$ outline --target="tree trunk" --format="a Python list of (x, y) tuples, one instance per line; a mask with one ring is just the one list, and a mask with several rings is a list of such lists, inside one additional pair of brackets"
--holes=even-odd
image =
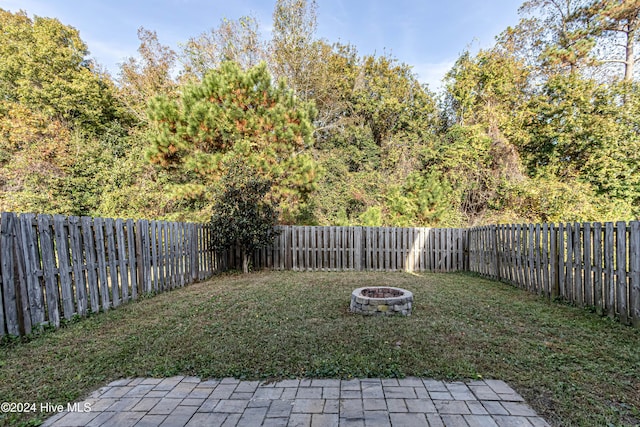
[(249, 252), (245, 250), (242, 251), (243, 267), (243, 273), (246, 274), (249, 272)]
[[(627, 34), (625, 70), (625, 74), (624, 81), (632, 81), (633, 79), (635, 60), (634, 54), (635, 36), (635, 27), (634, 23), (629, 22), (628, 25), (629, 30)], [(631, 26), (634, 25), (634, 27)]]

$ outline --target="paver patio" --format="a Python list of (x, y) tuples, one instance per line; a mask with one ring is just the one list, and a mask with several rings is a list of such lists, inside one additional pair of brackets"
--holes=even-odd
[(479, 426), (484, 427), (549, 426), (506, 382), (498, 380), (485, 380), (466, 382), (447, 382), (411, 377), (403, 379), (316, 379), (286, 380), (268, 383), (227, 378), (219, 380), (202, 380), (196, 377), (178, 376), (164, 379), (152, 378), (140, 378), (119, 380), (97, 390), (74, 408), (91, 409), (85, 412), (61, 412), (46, 420), (43, 426), (168, 426), (172, 427), (193, 426), (337, 426), (431, 426)]

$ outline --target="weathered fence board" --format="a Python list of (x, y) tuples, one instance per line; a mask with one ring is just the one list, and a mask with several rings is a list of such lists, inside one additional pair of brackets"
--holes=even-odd
[(634, 221), (628, 224), (620, 221), (616, 223), (580, 223), (528, 225), (511, 225), (479, 227), (468, 230), (469, 241), (468, 248), (469, 270), (491, 278), (507, 281), (531, 292), (538, 293), (552, 299), (560, 297), (579, 306), (595, 307), (596, 312), (618, 318), (622, 323), (640, 325), (640, 222)]
[(622, 323), (628, 323), (628, 307), (627, 302), (628, 293), (626, 271), (626, 252), (627, 248), (626, 241), (626, 226), (625, 222), (617, 222), (616, 245), (616, 279), (617, 277), (615, 293), (616, 293), (617, 313)]
[(583, 226), (584, 233), (583, 234), (583, 252), (584, 274), (584, 304), (588, 306), (594, 306), (593, 293), (593, 287), (592, 262), (591, 255), (593, 250), (591, 240), (591, 224), (586, 222)]
[[(257, 269), (291, 269), (297, 271), (459, 271), (464, 269), (467, 264), (466, 230), (458, 229), (403, 228), (395, 227), (351, 227), (321, 226), (278, 226), (279, 234), (273, 245), (259, 250), (253, 255), (253, 267)], [(240, 267), (236, 263), (231, 267)]]
[(630, 313), (633, 326), (640, 327), (640, 222), (635, 221), (630, 224), (629, 248), (630, 266)]
[(74, 309), (73, 294), (71, 288), (71, 270), (69, 256), (67, 231), (65, 227), (66, 218), (61, 215), (54, 215), (53, 219), (54, 227), (55, 245), (57, 257), (59, 284), (61, 292), (62, 300), (63, 315), (65, 319), (71, 319), (75, 311)]
[(576, 223), (573, 225), (574, 239), (573, 237), (574, 248), (574, 255), (575, 263), (573, 264), (574, 268), (574, 284), (573, 301), (579, 306), (584, 306), (583, 289), (583, 259), (581, 228), (580, 224)]
[(133, 220), (129, 219), (126, 221), (127, 237), (128, 267), (128, 275), (130, 279), (131, 283), (131, 298), (136, 300), (139, 292), (137, 277), (136, 247), (134, 225)]
[(114, 220), (108, 217), (104, 222), (106, 237), (107, 248), (106, 257), (107, 261), (105, 264), (108, 266), (111, 292), (111, 302), (113, 307), (116, 307), (120, 305), (120, 296), (118, 278), (116, 249), (114, 233)]
[(172, 261), (172, 255), (170, 243), (171, 239), (170, 228), (168, 223), (163, 221), (162, 224), (162, 230), (164, 258), (164, 262), (166, 282), (166, 286), (169, 288), (173, 288), (175, 279), (173, 270)]
[(85, 264), (82, 254), (83, 254), (80, 224), (80, 218), (73, 216), (68, 218), (71, 255), (72, 255), (71, 260), (73, 272), (73, 282), (75, 286), (75, 300), (77, 304), (77, 314), (81, 316), (85, 316), (88, 310), (87, 303), (87, 292), (83, 268)]
[[(253, 268), (308, 271), (472, 271), (493, 279), (502, 280), (552, 299), (559, 297), (578, 305), (595, 306), (597, 311), (636, 326), (640, 326), (640, 222), (599, 224), (526, 224), (487, 226), (464, 229), (404, 228), (392, 227), (278, 226), (273, 245), (256, 251), (252, 256)], [(110, 219), (3, 213), (0, 218), (0, 335), (29, 333), (32, 327), (47, 323), (59, 327), (60, 319), (109, 309), (146, 293), (164, 291), (209, 277), (217, 271), (241, 267), (241, 253), (236, 247), (216, 254), (211, 247), (211, 230), (205, 225), (158, 221)]]
[(18, 280), (18, 284), (16, 289), (18, 316), (18, 324), (20, 333), (27, 334), (31, 333), (32, 327), (28, 290), (26, 265), (26, 261), (24, 251), (20, 248), (23, 248), (25, 244), (21, 230), (21, 223), (16, 215), (13, 219), (13, 238), (14, 266), (15, 276)]
[(22, 243), (24, 244), (23, 251), (26, 273), (32, 327), (41, 324), (45, 322), (45, 311), (43, 289), (41, 281), (42, 275), (42, 269), (40, 263), (38, 244), (38, 237), (35, 226), (35, 215), (31, 214), (25, 214), (20, 216), (21, 226), (21, 230), (23, 237)]
[(574, 236), (573, 225), (569, 223), (566, 226), (566, 257), (565, 264), (566, 276), (565, 292), (562, 296), (567, 300), (571, 301), (573, 297), (574, 291), (575, 280), (574, 275)]
[(159, 280), (159, 268), (158, 249), (157, 222), (152, 220), (150, 223), (150, 234), (151, 256), (151, 268), (153, 287), (153, 291), (158, 292), (162, 286), (161, 282)]
[(549, 263), (550, 265), (549, 252), (549, 224), (544, 223), (542, 227), (542, 252), (541, 256), (543, 261), (542, 294), (546, 296), (550, 296)]
[(117, 249), (118, 267), (120, 276), (121, 290), (121, 297), (123, 302), (127, 302), (129, 299), (129, 284), (127, 266), (127, 262), (125, 246), (124, 223), (122, 219), (115, 219), (115, 238), (117, 242)]
[[(15, 281), (14, 272), (14, 252), (13, 235), (14, 231), (15, 215), (11, 213), (2, 213), (0, 228), (0, 245), (2, 245), (0, 268), (0, 272), (2, 275), (2, 295), (4, 302), (4, 315), (0, 326), (7, 329), (8, 333), (14, 335), (20, 335), (18, 313), (18, 308)], [(2, 305), (2, 300), (0, 300), (0, 305)]]
[(0, 336), (29, 334), (35, 326), (49, 324), (58, 327), (62, 317), (69, 319), (76, 315), (84, 316), (91, 312), (110, 309), (139, 296), (142, 292), (159, 292), (209, 277), (215, 272), (219, 263), (210, 245), (210, 231), (205, 225), (112, 219), (24, 214), (2, 213), (0, 217)]
[(93, 313), (99, 312), (100, 300), (98, 289), (97, 264), (95, 245), (95, 237), (93, 231), (91, 218), (85, 217), (81, 217), (81, 222), (85, 259), (87, 271), (87, 278), (90, 306)]
[(104, 220), (101, 218), (95, 218), (94, 223), (94, 230), (96, 238), (96, 248), (98, 272), (99, 282), (100, 298), (102, 302), (102, 309), (107, 310), (110, 308), (111, 304), (110, 300), (108, 278), (107, 273), (106, 254), (104, 234)]
[[(175, 257), (177, 280), (177, 286), (183, 287), (183, 283), (184, 273), (184, 268), (182, 260), (182, 232), (180, 224), (175, 223), (173, 224), (175, 231), (174, 235), (175, 237)], [(148, 267), (148, 262), (144, 265)]]
[(605, 239), (604, 252), (605, 274), (605, 282), (604, 286), (605, 300), (605, 308), (608, 316), (612, 318), (615, 317), (615, 290), (614, 286), (615, 282), (614, 269), (614, 226), (612, 222), (607, 222), (605, 225)]
[(593, 230), (593, 249), (594, 269), (593, 298), (593, 302), (599, 315), (602, 315), (604, 311), (603, 288), (602, 248), (602, 223), (594, 223)]
[(51, 229), (51, 217), (48, 215), (41, 215), (37, 217), (38, 225), (38, 230), (40, 239), (44, 279), (45, 285), (45, 290), (47, 313), (46, 317), (50, 323), (56, 327), (60, 327), (59, 299), (57, 277), (56, 278), (57, 269), (55, 265), (55, 259)]
[(536, 224), (534, 230), (533, 249), (534, 255), (533, 259), (535, 267), (535, 292), (541, 295), (543, 291), (542, 280), (542, 273), (541, 244), (541, 229), (540, 224)]

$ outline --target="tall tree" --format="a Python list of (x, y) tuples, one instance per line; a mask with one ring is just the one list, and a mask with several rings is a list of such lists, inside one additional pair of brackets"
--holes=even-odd
[(72, 151), (69, 143), (71, 136), (69, 129), (58, 120), (50, 120), (46, 115), (36, 112), (18, 103), (1, 102), (0, 107), (0, 187), (0, 209), (4, 211), (72, 214), (74, 210), (71, 195), (66, 193), (65, 182), (69, 180), (69, 169), (73, 161)]
[(141, 123), (146, 123), (146, 109), (148, 101), (154, 96), (163, 95), (174, 96), (178, 86), (171, 75), (176, 64), (177, 54), (170, 48), (161, 44), (155, 31), (151, 31), (142, 27), (137, 30), (140, 43), (138, 50), (139, 58), (130, 58), (120, 66), (119, 80), (120, 90), (120, 98)]
[(317, 25), (317, 17), (316, 13), (317, 7), (315, 0), (277, 0), (273, 14), (273, 28), (271, 44), (271, 67), (276, 78), (286, 78), (288, 84), (298, 96), (304, 100), (308, 100), (312, 97), (309, 83), (313, 65), (315, 53), (313, 47), (314, 37)]
[(380, 165), (394, 180), (403, 179), (415, 168), (418, 147), (425, 141), (432, 137), (438, 119), (435, 101), (427, 87), (419, 82), (411, 67), (386, 55), (377, 57), (366, 56), (359, 67), (352, 96), (352, 114), (364, 125), (364, 129), (380, 152)]
[(321, 130), (317, 155), (320, 163), (326, 172), (321, 179), (316, 196), (316, 216), (322, 223), (361, 224), (372, 224), (379, 220), (391, 224), (388, 206), (390, 200), (387, 193), (391, 187), (405, 180), (419, 165), (418, 158), (426, 142), (434, 138), (438, 120), (435, 102), (427, 87), (419, 82), (409, 66), (385, 54), (379, 57), (367, 56), (346, 68), (343, 79), (336, 79), (336, 93), (344, 93), (337, 98), (342, 112), (332, 126)]
[[(530, 172), (543, 173), (559, 177), (565, 181), (575, 179), (592, 184), (597, 192), (630, 203), (637, 203), (640, 195), (640, 175), (636, 174), (640, 166), (640, 139), (637, 134), (637, 89), (620, 93), (623, 88), (601, 84), (593, 80), (573, 75), (569, 76), (557, 76), (547, 82), (541, 95), (533, 99), (531, 108), (535, 111), (535, 115), (527, 126), (532, 138), (525, 148), (525, 155)], [(618, 100), (624, 96), (629, 97), (629, 105), (623, 108)]]
[(518, 151), (528, 140), (528, 135), (523, 129), (525, 123), (529, 120), (532, 113), (526, 108), (531, 96), (529, 71), (519, 59), (504, 49), (497, 47), (491, 50), (482, 50), (473, 58), (467, 53), (462, 55), (445, 77), (446, 87), (444, 107), (443, 111), (448, 125), (471, 126), (478, 126), (492, 141), (491, 149), (494, 160), (494, 169), (509, 179), (521, 179), (521, 162)]
[[(507, 50), (497, 47), (490, 50), (481, 50), (474, 58), (467, 52), (463, 53), (445, 77), (446, 89), (444, 103), (444, 113), (448, 124), (470, 125), (481, 124), (486, 125), (488, 130), (497, 128), (504, 131), (509, 127), (513, 128), (520, 127), (522, 119), (517, 120), (518, 116), (529, 97), (530, 74), (529, 70), (521, 60)], [(510, 133), (516, 132), (511, 128)]]
[(413, 72), (411, 67), (387, 56), (366, 56), (363, 60), (357, 75), (353, 92), (354, 113), (363, 117), (376, 144), (382, 146), (389, 141), (392, 135), (405, 131), (418, 132), (423, 129), (428, 131), (430, 122), (435, 116), (435, 103), (426, 87), (419, 82)]
[(595, 0), (589, 7), (585, 8), (586, 15), (595, 21), (597, 29), (601, 37), (600, 43), (603, 47), (604, 54), (602, 60), (606, 63), (622, 64), (624, 69), (623, 76), (624, 81), (632, 81), (634, 77), (635, 65), (640, 59), (635, 47), (640, 37), (640, 0)]
[(534, 67), (532, 71), (544, 81), (551, 75), (582, 71), (597, 64), (593, 52), (596, 42), (596, 29), (594, 24), (584, 12), (591, 0), (526, 0), (518, 11), (523, 18), (515, 28), (508, 27), (498, 38), (500, 44), (511, 52), (519, 56), (520, 60)]
[(322, 146), (343, 130), (351, 122), (352, 95), (359, 68), (359, 60), (355, 46), (337, 43), (331, 46), (325, 40), (316, 40), (312, 45), (313, 60), (310, 64), (307, 86), (310, 100), (314, 101), (318, 112), (314, 123), (315, 127), (315, 135), (318, 146)]
[(181, 88), (179, 100), (173, 100), (165, 96), (156, 97), (150, 104), (149, 115), (152, 124), (150, 160), (170, 171), (175, 180), (174, 193), (177, 197), (194, 201), (196, 212), (191, 212), (194, 219), (206, 219), (211, 215), (212, 187), (224, 173), (227, 160), (240, 158), (273, 183), (272, 192), (283, 213), (284, 221), (292, 221), (299, 206), (314, 188), (317, 174), (314, 160), (303, 151), (312, 145), (312, 119), (315, 111), (311, 105), (297, 100), (283, 82), (274, 85), (264, 63), (243, 72), (235, 62), (225, 62), (219, 69), (210, 71), (200, 84), (188, 84)]
[(458, 211), (459, 223), (475, 225), (485, 221), (501, 187), (508, 181), (509, 176), (503, 165), (502, 153), (498, 151), (493, 139), (487, 134), (486, 127), (482, 124), (475, 125), (454, 125), (424, 149), (421, 157), (422, 163), (421, 169), (438, 175), (451, 189), (448, 199), (450, 200), (452, 210)]
[(93, 63), (87, 59), (88, 53), (87, 46), (81, 39), (77, 30), (63, 24), (56, 19), (36, 17), (32, 20), (23, 12), (13, 13), (0, 9), (0, 58), (0, 99), (20, 103), (76, 128), (81, 128), (98, 132), (102, 131), (105, 124), (111, 122), (117, 114), (114, 99), (113, 85), (108, 77), (97, 72)]
[(101, 190), (101, 174), (113, 161), (112, 151), (116, 150), (130, 120), (115, 97), (115, 87), (109, 76), (98, 71), (96, 65), (87, 59), (88, 51), (77, 30), (54, 19), (37, 17), (30, 19), (25, 12), (11, 13), (0, 9), (0, 118), (2, 157), (0, 164), (3, 185), (0, 194), (4, 208), (24, 211), (65, 213), (79, 215), (95, 215)]
[(244, 16), (236, 20), (223, 19), (219, 26), (190, 39), (182, 46), (182, 60), (184, 64), (184, 75), (188, 78), (202, 79), (209, 70), (217, 68), (225, 61), (234, 61), (244, 70), (255, 66), (267, 59), (266, 47), (261, 38), (258, 21), (253, 16)]
[(454, 202), (461, 215), (470, 223), (482, 223), (493, 217), (496, 205), (503, 196), (505, 188), (511, 188), (525, 179), (520, 149), (529, 139), (529, 135), (523, 128), (529, 121), (532, 114), (528, 108), (528, 103), (531, 96), (529, 69), (521, 58), (514, 53), (511, 46), (503, 43), (489, 50), (482, 50), (474, 57), (465, 51), (445, 77), (446, 88), (443, 112), (445, 119), (444, 134), (424, 154), (425, 168), (439, 170), (443, 176), (453, 187)]

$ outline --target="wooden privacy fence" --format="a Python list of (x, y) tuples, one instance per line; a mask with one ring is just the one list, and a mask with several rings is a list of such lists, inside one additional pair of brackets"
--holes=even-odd
[(599, 313), (618, 318), (623, 323), (640, 327), (640, 222), (633, 221), (628, 224), (624, 222), (591, 223), (504, 225), (480, 227), (469, 229), (469, 270), (493, 279), (506, 281), (528, 290), (554, 299), (558, 297), (580, 306), (594, 306)]
[(280, 233), (272, 246), (258, 251), (254, 254), (253, 261), (254, 269), (265, 269), (307, 271), (453, 271), (466, 270), (465, 243), (466, 229), (441, 229), (427, 228), (311, 226), (278, 226)]
[(156, 221), (111, 219), (24, 214), (19, 217), (12, 213), (2, 213), (0, 220), (0, 336), (29, 334), (35, 325), (49, 324), (58, 327), (63, 319), (111, 308), (150, 292), (159, 292), (211, 276), (216, 268), (215, 260), (209, 248), (209, 232), (205, 225)]
[[(619, 318), (623, 323), (640, 326), (640, 221), (611, 223), (502, 225), (460, 229), (374, 227), (278, 226), (280, 233), (271, 246), (253, 253), (253, 268), (258, 269), (309, 271), (472, 271), (493, 279), (505, 281), (552, 299), (558, 297), (581, 306), (594, 306), (600, 313)], [(242, 265), (240, 254), (236, 249), (217, 255), (210, 248), (210, 228), (201, 224), (41, 215), (2, 213), (0, 220), (0, 336), (29, 334), (36, 325), (48, 324), (58, 327), (62, 320), (112, 308), (146, 293), (163, 291), (210, 277), (216, 272)]]
[[(112, 219), (24, 214), (2, 213), (0, 220), (0, 336), (29, 334), (35, 326), (46, 324), (58, 327), (62, 320), (106, 310), (150, 292), (159, 292), (207, 278), (216, 272), (241, 266), (240, 252), (236, 250), (215, 254), (210, 247), (210, 231), (206, 225), (157, 221)], [(447, 229), (374, 227), (328, 227), (278, 226), (280, 233), (272, 246), (258, 251), (253, 256), (254, 269), (322, 271), (366, 270), (373, 271), (454, 271), (466, 269), (465, 244), (465, 229)]]

